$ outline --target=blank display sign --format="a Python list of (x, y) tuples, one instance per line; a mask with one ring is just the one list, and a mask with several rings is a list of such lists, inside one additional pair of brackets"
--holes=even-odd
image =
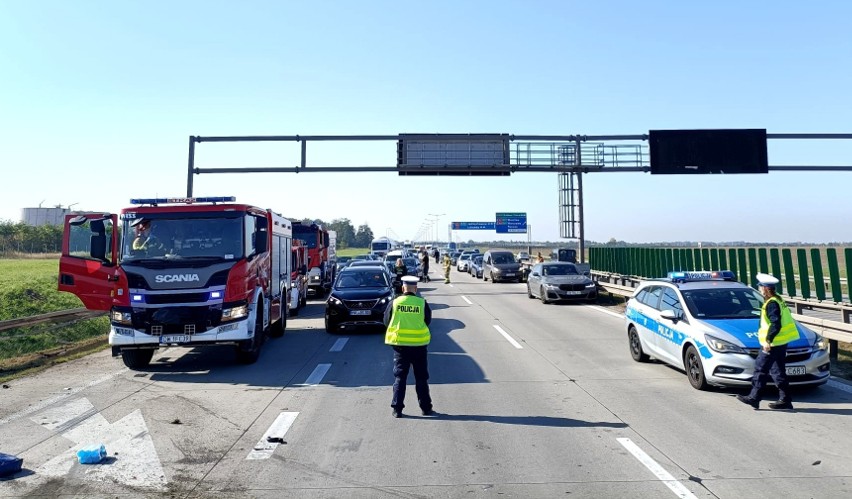
[(649, 135), (651, 174), (749, 174), (768, 173), (767, 137), (765, 129), (715, 129), (713, 130), (650, 130)]

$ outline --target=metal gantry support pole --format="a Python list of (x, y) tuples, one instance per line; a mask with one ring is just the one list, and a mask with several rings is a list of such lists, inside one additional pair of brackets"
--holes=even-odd
[[(571, 175), (576, 175), (577, 183), (578, 212), (579, 224), (579, 242), (578, 247), (579, 259), (579, 263), (585, 263), (584, 225), (583, 206), (582, 173), (581, 170)], [(581, 140), (578, 136), (575, 142), (576, 146), (576, 158), (577, 168), (582, 167), (582, 157)]]
[(195, 137), (190, 135), (189, 140), (188, 169), (187, 180), (187, 197), (191, 198), (193, 194), (193, 185), (194, 163), (195, 141)]

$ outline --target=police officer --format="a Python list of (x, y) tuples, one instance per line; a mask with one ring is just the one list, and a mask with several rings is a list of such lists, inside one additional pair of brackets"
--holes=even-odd
[(429, 266), (430, 260), (428, 252), (424, 249), (420, 255), (421, 263), (422, 275), (421, 280), (425, 280), (427, 282), (431, 281), (429, 274)]
[(747, 396), (738, 395), (736, 399), (758, 410), (761, 397), (761, 393), (767, 382), (767, 377), (771, 377), (779, 391), (779, 401), (768, 404), (771, 409), (793, 409), (786, 373), (786, 362), (787, 344), (799, 338), (799, 333), (788, 306), (775, 292), (775, 286), (780, 281), (773, 276), (759, 272), (756, 276), (758, 287), (765, 299), (761, 312), (758, 336), (762, 348), (755, 362), (751, 393)]
[(394, 359), (393, 372), (395, 379), (393, 386), (393, 395), (391, 404), (393, 417), (398, 418), (402, 416), (407, 379), (409, 370), (413, 367), (417, 397), (423, 415), (434, 415), (429, 389), (428, 378), (427, 346), (430, 342), (431, 336), (428, 326), (431, 321), (431, 310), (426, 300), (416, 295), (418, 279), (413, 276), (404, 276), (403, 281), (403, 294), (395, 299), (385, 311), (384, 322), (387, 326), (385, 343), (392, 346), (394, 350)]

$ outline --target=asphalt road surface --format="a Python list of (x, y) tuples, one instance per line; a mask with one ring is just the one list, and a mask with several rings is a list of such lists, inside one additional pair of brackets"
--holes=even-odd
[[(577, 304), (547, 305), (527, 298), (524, 284), (491, 284), (454, 272), (452, 287), (437, 281), (421, 286), (434, 311), (429, 361), (436, 416), (420, 416), (411, 378), (404, 418), (391, 417), (392, 353), (379, 330), (328, 335), (323, 328), (323, 302), (315, 301), (298, 317), (290, 319), (285, 337), (268, 341), (256, 365), (237, 365), (229, 348), (160, 350), (150, 368), (131, 372), (105, 351), (14, 382), (0, 392), (0, 451), (24, 457), (25, 472), (0, 481), (0, 497), (298, 497), (303, 498), (536, 497), (826, 497), (852, 497), (852, 388), (837, 381), (810, 391), (796, 393), (795, 411), (755, 411), (735, 400), (733, 390), (695, 391), (681, 372), (658, 363), (639, 364), (630, 360), (623, 318), (601, 307)], [(104, 443), (108, 456), (102, 465), (78, 465), (75, 453), (82, 446)]]

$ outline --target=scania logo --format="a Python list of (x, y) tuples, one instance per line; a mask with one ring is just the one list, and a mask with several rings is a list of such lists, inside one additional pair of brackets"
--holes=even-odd
[(196, 282), (200, 281), (199, 274), (161, 274), (155, 276), (155, 282), (160, 283), (185, 282)]

